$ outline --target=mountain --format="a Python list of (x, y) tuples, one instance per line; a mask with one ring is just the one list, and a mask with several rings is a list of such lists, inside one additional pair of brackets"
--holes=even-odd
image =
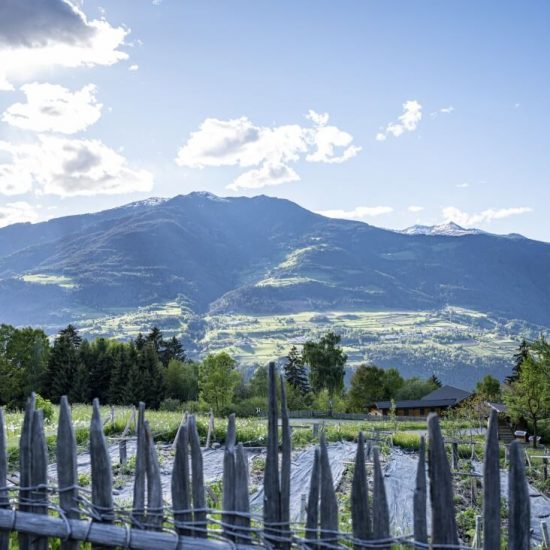
[(476, 230), (465, 230), (453, 224), (427, 233), (419, 230), (399, 233), (352, 221), (330, 219), (311, 212), (287, 200), (259, 196), (251, 198), (220, 198), (208, 193), (193, 193), (168, 199), (152, 199), (93, 214), (66, 217), (35, 224), (17, 224), (0, 229), (0, 309), (3, 323), (61, 325), (71, 320), (177, 300), (189, 311), (198, 314), (242, 313), (251, 314), (272, 314), (302, 311), (359, 310), (430, 310), (452, 305), (550, 327), (550, 244), (524, 239), (507, 239)]
[(485, 232), (481, 230), (473, 228), (464, 228), (453, 222), (449, 222), (449, 223), (431, 226), (421, 225), (414, 225), (398, 232), (409, 235), (424, 235), (447, 236), (454, 236), (475, 235), (484, 234)]
[(470, 235), (478, 235), (482, 234), (505, 238), (518, 239), (525, 239), (522, 235), (515, 233), (504, 235), (491, 234), (482, 230), (475, 228), (465, 228), (451, 221), (444, 224), (430, 226), (422, 225), (415, 225), (402, 230), (396, 231), (403, 234), (412, 235), (447, 236), (456, 237)]

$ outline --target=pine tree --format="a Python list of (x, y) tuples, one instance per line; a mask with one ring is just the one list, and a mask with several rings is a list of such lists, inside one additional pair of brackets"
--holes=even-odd
[(530, 346), (526, 339), (522, 339), (518, 349), (517, 353), (513, 355), (514, 365), (512, 371), (512, 375), (506, 377), (505, 380), (506, 384), (511, 384), (519, 379), (523, 363), (529, 358), (530, 354)]
[(75, 328), (69, 324), (66, 329), (61, 330), (55, 340), (49, 357), (45, 383), (45, 396), (58, 403), (62, 395), (72, 395), (72, 391), (76, 380), (76, 376), (80, 363), (79, 350), (82, 340)]
[(285, 377), (289, 384), (293, 386), (303, 395), (308, 394), (311, 390), (307, 373), (301, 354), (297, 350), (296, 346), (292, 346), (287, 357), (287, 361), (284, 367)]
[(431, 374), (433, 375), (429, 378), (429, 382), (431, 382), (437, 388), (443, 387), (442, 386), (442, 384), (439, 378), (434, 374)]

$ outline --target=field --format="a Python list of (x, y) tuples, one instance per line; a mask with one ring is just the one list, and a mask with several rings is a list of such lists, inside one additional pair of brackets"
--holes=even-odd
[(185, 305), (174, 301), (126, 312), (111, 311), (103, 317), (92, 319), (83, 317), (77, 324), (84, 334), (91, 337), (101, 335), (127, 338), (148, 331), (154, 323), (168, 335), (182, 335), (185, 347), (191, 357), (197, 358), (209, 352), (227, 351), (243, 366), (259, 365), (285, 356), (292, 344), (298, 345), (331, 329), (340, 334), (351, 367), (370, 361), (384, 367), (396, 367), (406, 376), (429, 376), (434, 373), (448, 383), (469, 387), (485, 374), (490, 373), (501, 378), (509, 371), (512, 357), (521, 337), (536, 338), (541, 328), (519, 322), (502, 320), (496, 317), (470, 310), (449, 307), (439, 311), (358, 311), (302, 312), (285, 315), (193, 315)]

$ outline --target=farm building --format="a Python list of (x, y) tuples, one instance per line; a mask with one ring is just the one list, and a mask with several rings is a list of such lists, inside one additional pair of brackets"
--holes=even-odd
[[(418, 400), (411, 400), (395, 401), (395, 414), (398, 416), (418, 416), (422, 417), (431, 412), (435, 412), (439, 414), (444, 411), (457, 405), (472, 395), (470, 392), (451, 386), (445, 385)], [(388, 415), (392, 406), (391, 401), (378, 401), (371, 406), (369, 412), (373, 414), (384, 416)]]

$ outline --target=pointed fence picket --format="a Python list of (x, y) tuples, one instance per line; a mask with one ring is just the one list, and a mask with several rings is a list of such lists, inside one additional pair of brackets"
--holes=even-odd
[[(62, 550), (75, 550), (83, 542), (92, 543), (93, 548), (183, 548), (191, 550), (220, 550), (263, 546), (285, 550), (294, 545), (314, 550), (343, 548), (342, 543), (355, 549), (388, 549), (395, 543), (434, 549), (460, 548), (455, 516), (451, 468), (437, 415), (429, 415), (427, 443), (421, 438), (413, 504), (413, 537), (391, 537), (388, 505), (379, 451), (359, 432), (351, 490), (351, 533), (339, 533), (338, 506), (325, 434), (321, 431), (319, 444), (314, 451), (304, 525), (293, 525), (290, 520), (291, 430), (283, 383), (279, 399), (277, 395), (275, 366), (270, 363), (267, 453), (264, 480), (263, 517), (251, 514), (250, 507), (247, 457), (243, 445), (237, 441), (234, 414), (228, 418), (224, 455), (222, 511), (207, 510), (201, 444), (194, 415), (185, 415), (174, 442), (175, 454), (171, 481), (172, 509), (164, 508), (159, 461), (151, 429), (145, 418), (145, 406), (140, 402), (137, 412), (137, 450), (133, 500), (130, 514), (114, 506), (111, 462), (97, 399), (94, 403), (90, 429), (90, 446), (92, 481), (91, 501), (78, 485), (76, 444), (69, 403), (65, 397), (61, 398), (56, 449), (58, 486), (50, 487), (47, 476), (48, 453), (42, 411), (37, 410), (34, 395), (27, 402), (20, 442), (19, 486), (9, 486), (6, 436), (3, 412), (0, 408), (0, 550), (8, 550), (11, 532), (18, 532), (19, 548), (45, 550), (53, 538), (61, 539)], [(483, 476), (483, 516), (477, 520), (475, 547), (497, 550), (501, 547), (500, 474), (497, 416), (493, 411), (490, 417), (486, 440)], [(508, 546), (509, 550), (528, 550), (530, 542), (530, 510), (523, 451), (519, 443), (513, 442), (509, 451)], [(367, 471), (367, 460), (372, 455), (372, 472)], [(431, 534), (427, 527), (427, 513), (431, 513)], [(369, 475), (373, 481), (372, 495), (369, 490)], [(543, 533), (547, 541), (547, 528), (544, 522)]]

